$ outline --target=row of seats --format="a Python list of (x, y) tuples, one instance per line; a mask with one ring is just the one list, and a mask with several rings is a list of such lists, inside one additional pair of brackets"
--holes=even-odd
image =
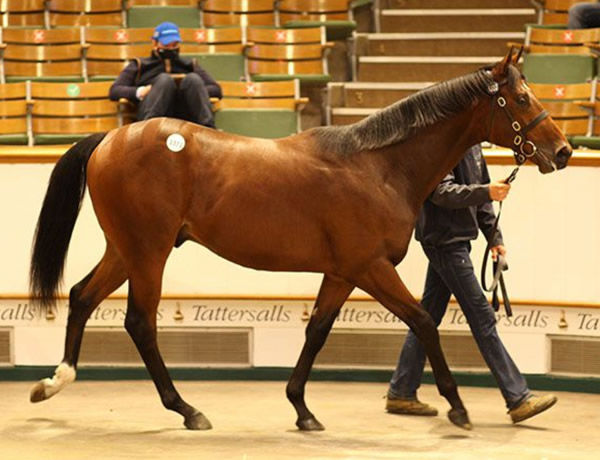
[[(600, 106), (596, 96), (597, 78), (600, 63), (597, 58), (597, 53), (600, 49), (600, 28), (574, 30), (556, 26), (531, 25), (527, 27), (524, 48), (523, 72), (531, 88), (574, 146), (596, 148), (600, 147)], [(577, 2), (563, 2), (563, 7), (567, 8)]]
[(526, 52), (540, 54), (595, 54), (600, 48), (600, 28), (578, 29), (569, 29), (536, 25), (532, 25), (527, 27), (524, 47)]
[(372, 0), (160, 0), (2, 0), (2, 24), (6, 26), (27, 26), (42, 27), (85, 26), (150, 27), (161, 21), (170, 20), (184, 27), (215, 27), (236, 25), (244, 27), (250, 25), (294, 27), (326, 26), (331, 39), (348, 37), (357, 26), (352, 17), (352, 8), (368, 3)]
[[(134, 120), (133, 106), (127, 101), (114, 102), (107, 99), (111, 82), (60, 83), (32, 81), (0, 84), (0, 144), (24, 144), (31, 145), (72, 143), (92, 133), (107, 131)], [(223, 99), (214, 101), (216, 126), (221, 130), (237, 134), (271, 138), (287, 136), (299, 131), (299, 111), (309, 100), (301, 97), (298, 79), (278, 82), (220, 82), (223, 92)]]
[(587, 147), (596, 149), (600, 148), (600, 106), (600, 101), (597, 97), (597, 89), (598, 62), (594, 56), (574, 55), (531, 54), (524, 57), (523, 72), (527, 79), (529, 85), (575, 147)]
[[(150, 55), (153, 28), (114, 29), (110, 28), (73, 27), (60, 29), (34, 29), (8, 28), (0, 29), (0, 82), (15, 81), (26, 79), (76, 81), (110, 80), (116, 77), (129, 60)], [(303, 82), (319, 83), (329, 81), (326, 52), (334, 45), (326, 40), (324, 27), (292, 29), (253, 27), (224, 27), (222, 28), (200, 29), (182, 28), (181, 55), (194, 59), (218, 80), (275, 80), (299, 78)]]
[(564, 133), (571, 138), (571, 142), (576, 144), (585, 143), (599, 145), (600, 143), (596, 137), (600, 135), (600, 117), (600, 102), (597, 97), (597, 79), (586, 82), (571, 84), (542, 84), (530, 83), (529, 85), (553, 118), (561, 128)]

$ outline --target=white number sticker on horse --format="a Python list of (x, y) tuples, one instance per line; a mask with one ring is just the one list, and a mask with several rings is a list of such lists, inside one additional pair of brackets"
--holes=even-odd
[(174, 152), (179, 152), (185, 147), (186, 143), (185, 138), (181, 134), (176, 133), (169, 135), (166, 141), (166, 146), (167, 144), (168, 149)]

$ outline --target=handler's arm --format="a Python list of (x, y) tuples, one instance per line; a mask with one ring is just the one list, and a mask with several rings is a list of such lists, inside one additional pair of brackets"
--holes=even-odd
[(457, 183), (453, 172), (450, 172), (436, 188), (429, 198), (435, 204), (442, 207), (454, 209), (458, 209), (473, 206), (479, 206), (490, 201), (489, 184), (471, 184), (467, 185)]

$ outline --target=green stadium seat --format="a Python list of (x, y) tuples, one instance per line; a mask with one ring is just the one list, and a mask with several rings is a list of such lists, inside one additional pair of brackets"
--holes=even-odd
[(45, 0), (2, 0), (0, 3), (0, 23), (4, 27), (45, 27)]
[(591, 126), (591, 133), (584, 135), (578, 135), (568, 136), (570, 143), (576, 148), (587, 148), (596, 150), (600, 150), (600, 102), (597, 98), (594, 103), (587, 104), (593, 117), (593, 123)]
[(596, 150), (600, 150), (600, 136), (570, 136), (569, 140), (571, 144), (574, 148), (586, 148)]
[(243, 79), (245, 75), (245, 60), (243, 55), (237, 54), (213, 53), (208, 54), (194, 55), (191, 56), (182, 55), (186, 57), (192, 57), (198, 65), (208, 72), (211, 76), (217, 80), (228, 81), (239, 81)]
[(297, 29), (277, 29), (254, 27), (248, 27), (247, 38), (250, 45), (246, 50), (247, 66), (250, 77), (255, 81), (270, 81), (299, 79), (303, 84), (324, 84), (331, 80), (326, 57), (326, 53), (334, 44), (325, 41), (325, 31), (324, 27)]
[(596, 74), (596, 60), (594, 56), (590, 55), (548, 54), (527, 54), (524, 59), (523, 66), (523, 72), (528, 81), (536, 83), (560, 83), (565, 84), (580, 83), (588, 81), (594, 78)]
[(243, 33), (241, 27), (222, 27), (218, 28), (198, 29), (182, 28), (181, 33), (182, 40), (181, 49), (182, 56), (193, 59), (216, 80), (231, 81), (239, 81), (245, 77), (245, 59), (243, 53)]
[(251, 137), (268, 138), (278, 138), (287, 136), (297, 132), (297, 115), (289, 110), (277, 109), (226, 109), (228, 110), (218, 111), (215, 115), (215, 121), (217, 128), (227, 132)]
[(198, 28), (200, 25), (200, 13), (197, 4), (197, 0), (129, 0), (127, 3), (127, 24), (129, 28), (148, 27), (154, 27), (162, 22), (168, 21), (177, 24), (180, 28), (184, 27), (189, 28)]
[(111, 82), (73, 83), (57, 83), (31, 82), (31, 120), (33, 139), (34, 145), (51, 144), (66, 144), (75, 142), (93, 133), (108, 131), (117, 127), (121, 124), (119, 114), (119, 103), (108, 100), (108, 92)]
[(236, 26), (240, 27), (257, 26), (268, 26), (273, 27), (276, 23), (275, 19), (274, 0), (200, 0), (200, 5), (202, 13), (202, 23), (204, 27), (213, 27)]
[(584, 107), (593, 107), (594, 104), (593, 97), (596, 91), (596, 79), (589, 82), (572, 84), (548, 84), (528, 83), (534, 93), (554, 120), (561, 128), (565, 135), (569, 136), (574, 135), (585, 135), (591, 132), (592, 124), (592, 111)]
[(541, 84), (529, 83), (530, 87), (575, 148), (583, 148), (600, 149), (600, 103), (597, 97), (597, 83), (595, 79), (587, 83), (567, 84)]
[(85, 53), (86, 75), (90, 81), (99, 81), (114, 80), (128, 63), (131, 59), (149, 57), (152, 48), (151, 39), (154, 28), (138, 28), (122, 29), (89, 27), (84, 29), (86, 49)]
[(319, 27), (323, 26), (326, 28), (327, 40), (342, 40), (351, 36), (356, 27), (356, 23), (352, 18), (351, 14), (352, 2), (349, 0), (280, 0), (278, 3), (278, 10), (279, 22), (282, 27), (289, 28)]
[(568, 19), (568, 11), (571, 6), (582, 1), (583, 0), (544, 0), (544, 1), (532, 3), (543, 10), (541, 10), (541, 20), (544, 25), (553, 25), (566, 26)]
[(54, 29), (6, 28), (2, 30), (2, 40), (1, 67), (5, 81), (23, 81), (28, 80), (51, 81), (83, 81), (83, 76), (81, 34), (79, 28)]
[(223, 99), (215, 102), (216, 111), (215, 116), (215, 122), (218, 129), (235, 134), (253, 137), (270, 138), (278, 138), (287, 136), (297, 133), (300, 129), (299, 109), (309, 101), (299, 96), (299, 80), (289, 80), (277, 82), (220, 82), (223, 92)]
[(122, 0), (102, 0), (98, 1), (82, 0), (72, 0), (68, 1), (60, 0), (50, 0), (47, 2), (48, 20), (50, 27), (81, 26), (106, 26), (123, 27)]
[(594, 54), (588, 46), (600, 43), (600, 28), (582, 29), (570, 30), (560, 27), (553, 27), (533, 25), (529, 25), (527, 29), (525, 43), (525, 51), (529, 54)]
[(128, 9), (127, 14), (127, 21), (128, 27), (133, 28), (154, 27), (160, 23), (166, 21), (172, 22), (176, 24), (180, 27), (188, 27), (192, 28), (200, 26), (200, 22), (197, 8), (181, 7), (133, 7)]

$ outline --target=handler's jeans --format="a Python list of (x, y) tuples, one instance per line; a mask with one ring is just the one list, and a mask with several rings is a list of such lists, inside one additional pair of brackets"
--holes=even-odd
[(166, 73), (162, 73), (153, 81), (151, 90), (141, 102), (138, 107), (137, 120), (145, 120), (150, 118), (166, 116), (178, 118), (214, 128), (214, 120), (209, 95), (203, 80), (197, 73), (189, 73), (183, 78), (178, 87), (172, 76)]
[[(530, 395), (526, 382), (500, 340), (496, 328), (496, 320), (493, 309), (487, 300), (475, 276), (470, 254), (471, 245), (467, 242), (441, 247), (423, 247), (429, 261), (422, 304), (425, 309), (432, 317), (436, 325), (439, 325), (446, 311), (451, 294), (454, 294), (468, 322), (475, 340), (484, 359), (496, 380), (509, 409), (513, 408)], [(425, 353), (423, 347), (413, 332), (409, 331), (396, 368), (390, 383), (389, 395), (393, 397), (414, 398), (421, 381), (425, 362)]]

